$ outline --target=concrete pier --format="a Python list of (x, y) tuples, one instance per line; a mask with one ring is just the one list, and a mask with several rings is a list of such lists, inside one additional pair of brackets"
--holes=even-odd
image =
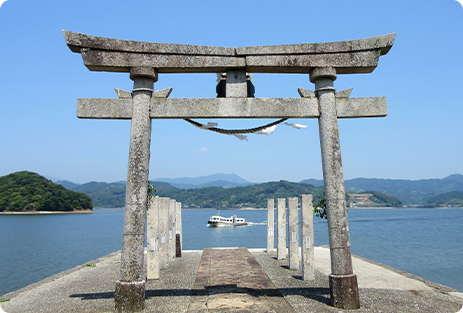
[(286, 243), (286, 198), (278, 198), (277, 201), (277, 229), (278, 233), (277, 246), (277, 256), (278, 260), (286, 259), (287, 250)]
[[(228, 311), (255, 312), (304, 312), (331, 313), (340, 311), (330, 305), (329, 283), (327, 278), (331, 271), (330, 264), (330, 250), (325, 247), (315, 247), (315, 281), (305, 281), (300, 279), (301, 270), (289, 270), (286, 265), (287, 260), (276, 260), (276, 252), (268, 253), (263, 249), (206, 249), (202, 251), (184, 251), (182, 256), (170, 264), (169, 269), (163, 270), (160, 280), (154, 280), (146, 282), (146, 296), (144, 312), (224, 312)], [(89, 312), (100, 313), (114, 311), (114, 282), (118, 276), (121, 253), (119, 251), (90, 262), (94, 267), (79, 266), (14, 292), (0, 296), (8, 301), (0, 303), (0, 309), (8, 313), (58, 312), (63, 313)], [(358, 276), (361, 307), (356, 313), (390, 312), (412, 313), (459, 312), (463, 305), (463, 293), (455, 290), (359, 257), (354, 256), (352, 260)], [(217, 275), (209, 269), (218, 270), (221, 275)]]
[(289, 197), (288, 200), (288, 223), (289, 247), (288, 251), (289, 257), (289, 268), (292, 270), (298, 270), (300, 267), (300, 262), (299, 235), (298, 212), (298, 197)]
[(275, 227), (274, 218), (274, 199), (268, 199), (267, 206), (267, 251), (269, 252), (273, 252), (274, 250), (274, 225)]

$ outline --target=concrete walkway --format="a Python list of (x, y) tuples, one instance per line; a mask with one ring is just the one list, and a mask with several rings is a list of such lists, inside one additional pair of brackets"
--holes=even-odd
[(204, 249), (191, 296), (188, 312), (230, 312), (234, 311), (247, 312), (262, 312), (281, 313), (286, 312), (291, 313), (295, 312), (276, 288), (256, 260), (246, 248), (239, 249)]
[[(301, 271), (290, 271), (286, 260), (277, 260), (275, 252), (269, 254), (261, 249), (206, 249), (202, 251), (183, 251), (182, 256), (169, 264), (169, 269), (161, 271), (161, 280), (147, 282), (145, 312), (324, 312), (343, 312), (330, 306), (328, 281), (329, 267), (329, 248), (315, 247), (315, 281), (301, 281)], [(96, 266), (92, 267), (80, 266), (56, 275), (22, 289), (0, 297), (9, 300), (0, 304), (0, 308), (7, 313), (48, 312), (112, 312), (114, 307), (114, 294), (115, 282), (119, 277), (120, 252), (116, 252), (92, 262)], [(361, 309), (354, 312), (459, 312), (463, 305), (463, 294), (458, 291), (420, 278), (358, 257), (353, 258), (354, 271), (358, 275)]]

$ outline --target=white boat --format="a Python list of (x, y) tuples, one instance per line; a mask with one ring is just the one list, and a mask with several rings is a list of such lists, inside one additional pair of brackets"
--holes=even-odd
[(212, 227), (223, 226), (241, 226), (248, 225), (249, 223), (246, 219), (242, 218), (237, 218), (236, 215), (229, 217), (231, 218), (227, 218), (217, 215), (213, 215), (215, 216), (211, 216), (208, 222), (208, 226)]

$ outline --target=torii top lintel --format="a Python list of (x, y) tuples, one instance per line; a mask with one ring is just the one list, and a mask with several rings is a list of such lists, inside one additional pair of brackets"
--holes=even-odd
[(321, 67), (334, 67), (337, 74), (370, 73), (376, 68), (380, 55), (386, 55), (392, 46), (395, 38), (395, 33), (386, 35), (362, 39), (346, 41), (323, 43), (265, 46), (243, 47), (234, 48), (132, 41), (93, 36), (62, 30), (67, 44), (73, 52), (81, 53), (85, 65), (90, 71), (129, 72), (132, 67), (153, 67), (160, 73), (213, 73), (224, 72), (228, 70), (239, 69), (252, 73), (308, 73), (312, 68)]

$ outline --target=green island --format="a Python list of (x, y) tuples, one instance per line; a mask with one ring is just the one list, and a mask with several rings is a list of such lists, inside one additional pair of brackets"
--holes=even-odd
[(93, 210), (93, 206), (91, 198), (89, 196), (82, 193), (69, 190), (60, 185), (56, 184), (40, 175), (29, 171), (21, 171), (0, 177), (0, 212), (18, 213), (49, 212), (71, 212), (75, 211), (80, 212)]

